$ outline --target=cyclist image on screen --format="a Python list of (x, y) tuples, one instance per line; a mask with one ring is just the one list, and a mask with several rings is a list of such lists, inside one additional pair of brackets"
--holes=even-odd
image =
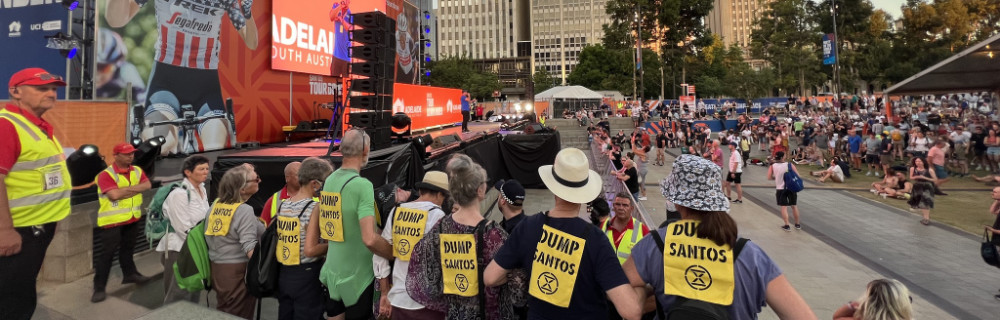
[(146, 96), (145, 82), (141, 77), (134, 64), (126, 61), (127, 53), (127, 48), (120, 35), (106, 28), (102, 28), (99, 35), (98, 48), (96, 55), (97, 68), (94, 79), (95, 85), (95, 97), (100, 98), (115, 98), (122, 97), (126, 89), (131, 83), (132, 103), (144, 103)]
[[(177, 120), (189, 119), (188, 127), (197, 130), (179, 130), (174, 126), (145, 126), (140, 137), (145, 139), (163, 135), (167, 140), (162, 149), (164, 154), (189, 153), (224, 148), (235, 143), (233, 114), (227, 114), (222, 95), (218, 71), (222, 17), (225, 13), (250, 50), (255, 50), (258, 45), (257, 27), (250, 11), (254, 0), (153, 0), (158, 32), (154, 57), (155, 63), (149, 76), (148, 97), (144, 105), (144, 121), (162, 124)], [(110, 27), (117, 28), (125, 26), (149, 0), (107, 0), (105, 19)], [(178, 134), (183, 134), (186, 141), (179, 141)], [(195, 127), (189, 122), (198, 122)]]
[(398, 60), (396, 80), (397, 83), (415, 83), (414, 71), (415, 63), (415, 59), (414, 40), (410, 33), (409, 19), (405, 10), (397, 16), (396, 43), (396, 51)]

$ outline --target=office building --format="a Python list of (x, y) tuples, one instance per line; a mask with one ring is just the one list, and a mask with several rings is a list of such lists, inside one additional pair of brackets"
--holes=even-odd
[(610, 16), (605, 11), (606, 0), (533, 0), (531, 7), (531, 39), (534, 43), (532, 52), (534, 64), (533, 68), (546, 70), (555, 78), (564, 82), (578, 62), (579, 55), (585, 45), (600, 44), (603, 37), (603, 25), (611, 22)]
[(437, 19), (438, 59), (453, 56), (470, 56), (473, 60), (517, 57), (517, 42), (522, 41), (530, 41), (529, 9), (528, 0), (439, 0), (435, 10)]
[(744, 49), (745, 55), (750, 45), (750, 38), (751, 34), (756, 27), (755, 23), (757, 18), (765, 13), (767, 8), (767, 3), (771, 0), (714, 0), (713, 8), (704, 20), (706, 27), (721, 38), (727, 47), (733, 44), (735, 44)]

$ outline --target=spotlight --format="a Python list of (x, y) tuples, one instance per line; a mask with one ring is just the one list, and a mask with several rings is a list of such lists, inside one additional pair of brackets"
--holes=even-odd
[(99, 152), (97, 145), (87, 144), (82, 146), (74, 152), (66, 159), (67, 167), (70, 173), (72, 186), (78, 186), (85, 185), (94, 181), (95, 177), (103, 170), (107, 168), (107, 165)]
[(424, 17), (426, 19), (430, 19), (431, 17), (430, 13), (427, 11), (423, 11)]
[(62, 0), (61, 2), (64, 7), (67, 8), (68, 11), (72, 11), (76, 9), (79, 5), (79, 1), (75, 0)]
[(426, 41), (425, 44), (425, 46), (429, 48), (431, 47), (431, 43), (430, 41)]
[(431, 62), (432, 59), (431, 58), (430, 54), (425, 54), (425, 61), (427, 62)]
[(138, 166), (145, 172), (147, 176), (153, 176), (155, 169), (155, 161), (161, 152), (161, 148), (166, 139), (162, 136), (156, 136), (141, 143), (136, 149), (132, 164)]
[(425, 72), (425, 76), (430, 77), (431, 73), (431, 72), (432, 71), (428, 70), (426, 71)]
[(430, 27), (429, 26), (425, 26), (424, 31), (429, 34), (431, 31)]
[(63, 56), (70, 59), (74, 58), (78, 51), (80, 44), (80, 40), (76, 37), (59, 32), (54, 35), (44, 37), (47, 38), (46, 47), (52, 49), (58, 49)]
[(531, 111), (533, 107), (531, 103), (530, 102), (526, 102), (528, 103), (525, 103), (525, 110), (527, 111)]
[(425, 134), (425, 135), (414, 138), (412, 141), (416, 148), (420, 157), (425, 160), (428, 156), (427, 149), (433, 142), (433, 138), (429, 134)]
[(410, 117), (406, 114), (402, 112), (397, 112), (392, 116), (391, 121), (391, 126), (396, 129), (407, 129), (411, 125), (412, 121)]
[(143, 142), (141, 138), (136, 137), (131, 139), (130, 143), (133, 147), (138, 148), (142, 143)]

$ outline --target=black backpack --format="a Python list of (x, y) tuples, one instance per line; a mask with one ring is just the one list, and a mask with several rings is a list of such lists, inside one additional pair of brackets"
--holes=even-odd
[[(726, 306), (711, 303), (703, 301), (685, 298), (677, 295), (674, 304), (668, 309), (664, 310), (658, 299), (654, 298), (657, 306), (657, 319), (666, 320), (725, 320), (729, 319), (729, 313)], [(739, 238), (736, 245), (733, 249), (734, 253), (734, 263), (740, 254), (746, 243), (750, 239), (743, 238)], [(654, 231), (652, 235), (662, 254), (664, 248), (664, 244), (663, 240), (658, 232)]]
[[(248, 292), (253, 296), (258, 298), (271, 297), (276, 297), (278, 290), (278, 272), (280, 265), (276, 256), (276, 252), (278, 243), (277, 224), (273, 220), (270, 225), (266, 228), (260, 239), (256, 245), (248, 264), (247, 272), (245, 274), (245, 282)], [(302, 210), (299, 215), (300, 218), (313, 201), (311, 199)], [(280, 213), (280, 204), (277, 210)], [(300, 241), (305, 241), (305, 239), (300, 239)]]

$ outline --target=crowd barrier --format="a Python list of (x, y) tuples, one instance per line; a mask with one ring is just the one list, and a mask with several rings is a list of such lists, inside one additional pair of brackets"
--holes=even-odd
[(624, 181), (617, 179), (616, 169), (611, 160), (601, 153), (600, 144), (596, 141), (591, 141), (590, 150), (587, 154), (590, 161), (591, 169), (600, 174), (602, 178), (603, 186), (602, 190), (606, 201), (608, 201), (609, 207), (613, 209), (612, 202), (616, 194), (621, 193), (628, 194), (632, 200), (633, 206), (632, 216), (644, 224), (655, 226), (649, 216), (647, 210), (639, 200), (634, 198), (628, 191)]

